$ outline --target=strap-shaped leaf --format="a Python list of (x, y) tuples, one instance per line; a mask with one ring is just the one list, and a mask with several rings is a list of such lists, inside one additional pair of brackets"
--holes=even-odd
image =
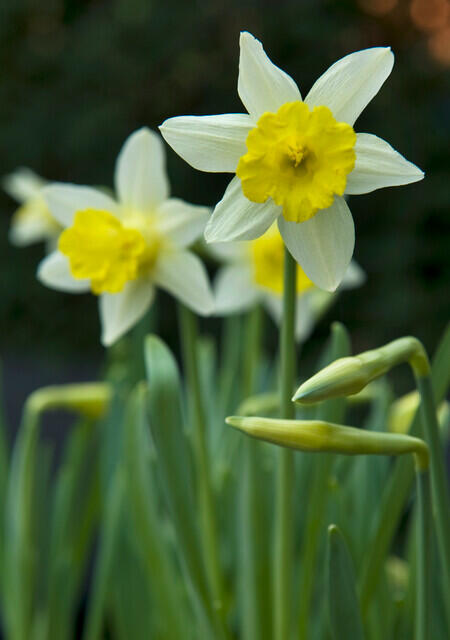
[(157, 466), (167, 505), (177, 534), (177, 538), (182, 551), (181, 558), (188, 579), (196, 596), (194, 603), (199, 614), (218, 638), (223, 637), (220, 625), (213, 607), (200, 546), (193, 491), (193, 477), (192, 462), (189, 443), (184, 434), (181, 406), (181, 386), (176, 362), (166, 345), (157, 336), (148, 336), (145, 343), (145, 361), (149, 385), (147, 404), (151, 431), (157, 455)]
[[(412, 460), (405, 456), (397, 461), (391, 474), (381, 497), (380, 507), (374, 515), (374, 521), (372, 527), (373, 534), (367, 542), (367, 548), (371, 550), (366, 556), (361, 572), (360, 584), (361, 604), (364, 616), (367, 610), (380, 578), (385, 559), (396, 531), (414, 480), (414, 466)], [(450, 385), (450, 368), (448, 364), (450, 360), (450, 325), (448, 325), (435, 353), (432, 363), (431, 372), (432, 383), (435, 400), (438, 405), (443, 399)], [(418, 435), (420, 431), (420, 412), (417, 411), (410, 429), (411, 435)]]
[(363, 628), (357, 595), (353, 565), (351, 557), (343, 536), (336, 525), (331, 525), (328, 529), (327, 587), (327, 596), (329, 612), (330, 630), (334, 640), (364, 640)]

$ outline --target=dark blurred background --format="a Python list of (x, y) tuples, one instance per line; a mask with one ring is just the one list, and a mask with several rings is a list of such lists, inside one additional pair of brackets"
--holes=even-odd
[[(169, 116), (243, 111), (237, 93), (239, 31), (246, 29), (262, 40), (271, 59), (295, 78), (304, 94), (328, 65), (351, 51), (378, 45), (391, 45), (397, 58), (392, 75), (358, 121), (355, 129), (378, 134), (426, 172), (426, 179), (416, 184), (351, 198), (357, 233), (355, 257), (367, 274), (367, 283), (359, 290), (344, 293), (319, 325), (312, 343), (322, 340), (332, 319), (343, 321), (351, 330), (355, 349), (369, 348), (404, 334), (416, 334), (432, 352), (450, 315), (449, 283), (449, 119), (450, 9), (448, 0), (238, 0), (189, 2), (185, 0), (0, 0), (0, 175), (26, 165), (47, 179), (111, 186), (115, 158), (125, 138), (142, 124), (154, 128)], [(95, 297), (64, 294), (46, 289), (35, 280), (35, 268), (44, 252), (43, 244), (20, 250), (9, 245), (7, 237), (9, 222), (16, 205), (7, 195), (0, 193), (0, 349), (11, 388), (23, 398), (29, 390), (46, 383), (96, 376), (102, 357)], [(169, 172), (173, 194), (193, 202), (213, 205), (221, 196), (229, 176), (196, 172), (167, 148)], [(176, 331), (170, 301), (163, 298), (163, 333), (167, 339)], [(217, 330), (217, 321), (208, 321), (210, 329)]]

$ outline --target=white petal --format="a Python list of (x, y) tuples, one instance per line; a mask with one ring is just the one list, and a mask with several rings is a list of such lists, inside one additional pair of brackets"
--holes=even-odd
[(397, 186), (412, 183), (423, 179), (424, 173), (415, 165), (408, 161), (385, 141), (372, 134), (358, 133), (355, 147), (356, 157), (355, 167), (347, 179), (346, 194), (360, 194), (367, 193), (383, 187)]
[(205, 267), (195, 255), (187, 251), (166, 252), (161, 255), (155, 267), (154, 282), (173, 295), (188, 307), (202, 315), (210, 315), (214, 309), (214, 302)]
[(284, 103), (301, 100), (301, 94), (294, 80), (286, 73), (273, 64), (265, 52), (261, 43), (248, 32), (242, 32), (240, 36), (240, 50), (238, 92), (241, 100), (249, 113), (255, 121), (265, 112), (276, 112)]
[(249, 132), (255, 125), (247, 114), (223, 114), (210, 116), (181, 116), (168, 119), (160, 127), (161, 134), (169, 145), (187, 162), (196, 169), (209, 172), (235, 172), (240, 157), (247, 152), (246, 139)]
[(101, 341), (104, 346), (109, 346), (124, 334), (142, 318), (152, 303), (154, 296), (154, 288), (150, 282), (146, 279), (140, 279), (128, 282), (120, 293), (112, 294), (104, 293), (99, 298), (99, 308), (102, 331)]
[(23, 202), (38, 195), (41, 188), (45, 185), (45, 181), (39, 176), (31, 170), (22, 166), (3, 178), (2, 183), (3, 188), (11, 197), (19, 202)]
[(34, 209), (27, 205), (27, 215), (17, 215), (13, 216), (10, 227), (8, 236), (10, 243), (18, 247), (22, 247), (51, 238), (58, 237), (58, 230), (52, 222), (44, 218), (40, 208)]
[[(296, 302), (295, 331), (295, 337), (296, 341), (301, 342), (308, 338), (312, 331), (315, 321), (315, 317), (310, 304), (310, 300), (312, 291), (309, 291), (303, 295), (297, 297)], [(281, 327), (282, 314), (283, 312), (282, 297), (274, 294), (267, 294), (264, 298), (264, 303), (269, 313), (277, 325)]]
[(165, 150), (160, 136), (148, 128), (144, 127), (131, 134), (125, 142), (117, 158), (115, 173), (115, 183), (118, 199), (125, 206), (144, 212), (149, 211), (166, 199), (169, 194), (169, 186), (165, 166)]
[(73, 277), (71, 273), (68, 259), (60, 252), (56, 250), (42, 260), (38, 266), (37, 277), (43, 284), (53, 289), (74, 293), (82, 293), (90, 290), (90, 281), (85, 279), (77, 279)]
[(223, 267), (219, 270), (214, 284), (215, 304), (215, 315), (224, 315), (239, 312), (250, 308), (257, 303), (262, 296), (259, 289), (252, 280), (250, 268), (247, 265), (237, 264)]
[(245, 261), (248, 255), (248, 251), (249, 247), (248, 242), (243, 241), (241, 242), (229, 242), (211, 243), (207, 245), (207, 251), (213, 258), (219, 262), (240, 262)]
[(184, 247), (189, 246), (199, 238), (203, 232), (211, 211), (208, 207), (192, 205), (179, 199), (168, 199), (159, 206), (157, 211), (158, 219), (158, 228), (160, 232), (169, 237), (177, 246)]
[(391, 72), (394, 61), (394, 56), (389, 47), (377, 47), (356, 52), (346, 56), (335, 63), (317, 80), (304, 101), (311, 107), (325, 105), (329, 107), (338, 121), (343, 121), (353, 125), (362, 111), (377, 93)]
[(236, 175), (229, 184), (221, 201), (217, 204), (205, 230), (205, 238), (207, 242), (226, 242), (234, 240), (251, 240), (261, 236), (281, 213), (281, 208), (276, 206), (270, 198), (262, 204), (252, 202), (245, 197), (242, 191), (240, 180)]
[(65, 227), (71, 226), (75, 212), (92, 208), (93, 209), (107, 211), (115, 215), (120, 214), (116, 203), (111, 197), (97, 189), (78, 185), (61, 183), (52, 183), (42, 189), (42, 194), (46, 201), (52, 215), (59, 223)]
[(357, 261), (352, 260), (349, 265), (340, 286), (339, 285), (339, 290), (350, 289), (358, 287), (362, 285), (366, 280), (366, 275), (364, 271), (356, 262)]
[(282, 215), (278, 220), (280, 232), (288, 249), (312, 281), (319, 287), (328, 291), (334, 291), (343, 279), (353, 253), (355, 237), (353, 218), (343, 197), (336, 197), (334, 203), (328, 208), (320, 211), (311, 219), (303, 223), (287, 222)]

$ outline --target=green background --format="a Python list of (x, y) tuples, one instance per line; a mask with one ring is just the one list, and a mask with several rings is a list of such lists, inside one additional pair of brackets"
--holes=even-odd
[[(367, 14), (356, 1), (306, 0), (197, 2), (128, 0), (77, 2), (70, 0), (2, 0), (0, 22), (0, 175), (24, 164), (48, 179), (86, 184), (111, 184), (115, 159), (125, 138), (142, 124), (155, 128), (167, 117), (184, 114), (207, 114), (243, 111), (237, 93), (239, 30), (247, 29), (262, 40), (271, 59), (295, 78), (304, 96), (316, 78), (334, 61), (352, 51), (376, 45), (392, 45), (396, 58), (393, 74), (357, 122), (356, 130), (377, 133), (427, 173), (425, 181), (349, 199), (356, 225), (356, 258), (367, 274), (367, 283), (360, 290), (344, 293), (319, 325), (311, 345), (324, 338), (331, 320), (342, 320), (350, 329), (356, 349), (371, 348), (405, 333), (419, 336), (432, 351), (449, 315), (448, 278), (449, 274), (448, 171), (449, 163), (448, 70), (430, 56), (425, 35), (410, 22), (409, 1), (399, 1), (394, 10), (382, 18)], [(0, 352), (8, 358), (64, 363), (46, 376), (51, 380), (68, 363), (99, 362), (103, 351), (99, 344), (99, 326), (94, 296), (61, 294), (44, 288), (35, 279), (35, 270), (44, 250), (42, 245), (18, 250), (7, 243), (8, 224), (15, 205), (4, 193), (0, 194)], [(173, 194), (193, 202), (212, 205), (221, 197), (229, 176), (196, 172), (168, 149), (168, 167)], [(163, 336), (170, 339), (175, 329), (171, 301), (164, 297), (161, 312)], [(211, 330), (218, 330), (218, 320), (207, 320)]]

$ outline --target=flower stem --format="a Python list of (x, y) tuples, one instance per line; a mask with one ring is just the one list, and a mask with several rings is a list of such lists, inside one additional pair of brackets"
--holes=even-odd
[[(292, 536), (293, 522), (292, 512), (294, 471), (293, 452), (282, 447), (278, 452), (275, 505), (274, 606), (274, 637), (280, 639), (289, 637), (290, 623), (291, 599)], [(285, 247), (284, 268), (283, 314), (281, 334), (280, 351), (280, 401), (281, 418), (292, 419), (295, 415), (295, 408), (291, 400), (293, 390), (295, 374), (295, 340), (294, 335), (295, 317), (296, 281), (296, 262)]]
[(445, 469), (444, 457), (441, 443), (431, 380), (430, 375), (421, 375), (416, 373), (416, 380), (421, 398), (421, 411), (424, 435), (430, 451), (430, 469), (433, 506), (433, 513), (436, 524), (436, 530), (441, 559), (446, 599), (450, 598), (450, 504), (449, 493)]
[(221, 618), (224, 619), (224, 588), (220, 564), (217, 529), (215, 508), (207, 441), (205, 412), (203, 402), (197, 355), (198, 328), (196, 318), (192, 312), (183, 305), (179, 305), (179, 321), (181, 341), (192, 423), (194, 452), (198, 477), (197, 486), (205, 562), (215, 609), (219, 612)]
[[(261, 568), (259, 564), (265, 556), (261, 551), (261, 521), (262, 521), (258, 491), (259, 450), (260, 445), (256, 442), (249, 439), (244, 443), (244, 477), (241, 506), (242, 546), (242, 634), (243, 640), (261, 640), (266, 632), (264, 628), (264, 583), (260, 580)], [(243, 398), (250, 396), (254, 391), (260, 353), (261, 327), (262, 320), (260, 307), (256, 307), (247, 315), (244, 336), (243, 386)]]
[(430, 482), (428, 470), (422, 470), (416, 469), (417, 493), (418, 515), (417, 560), (416, 593), (416, 631), (415, 636), (416, 640), (429, 640), (430, 634), (430, 566), (431, 562), (430, 545), (431, 514), (430, 507)]

